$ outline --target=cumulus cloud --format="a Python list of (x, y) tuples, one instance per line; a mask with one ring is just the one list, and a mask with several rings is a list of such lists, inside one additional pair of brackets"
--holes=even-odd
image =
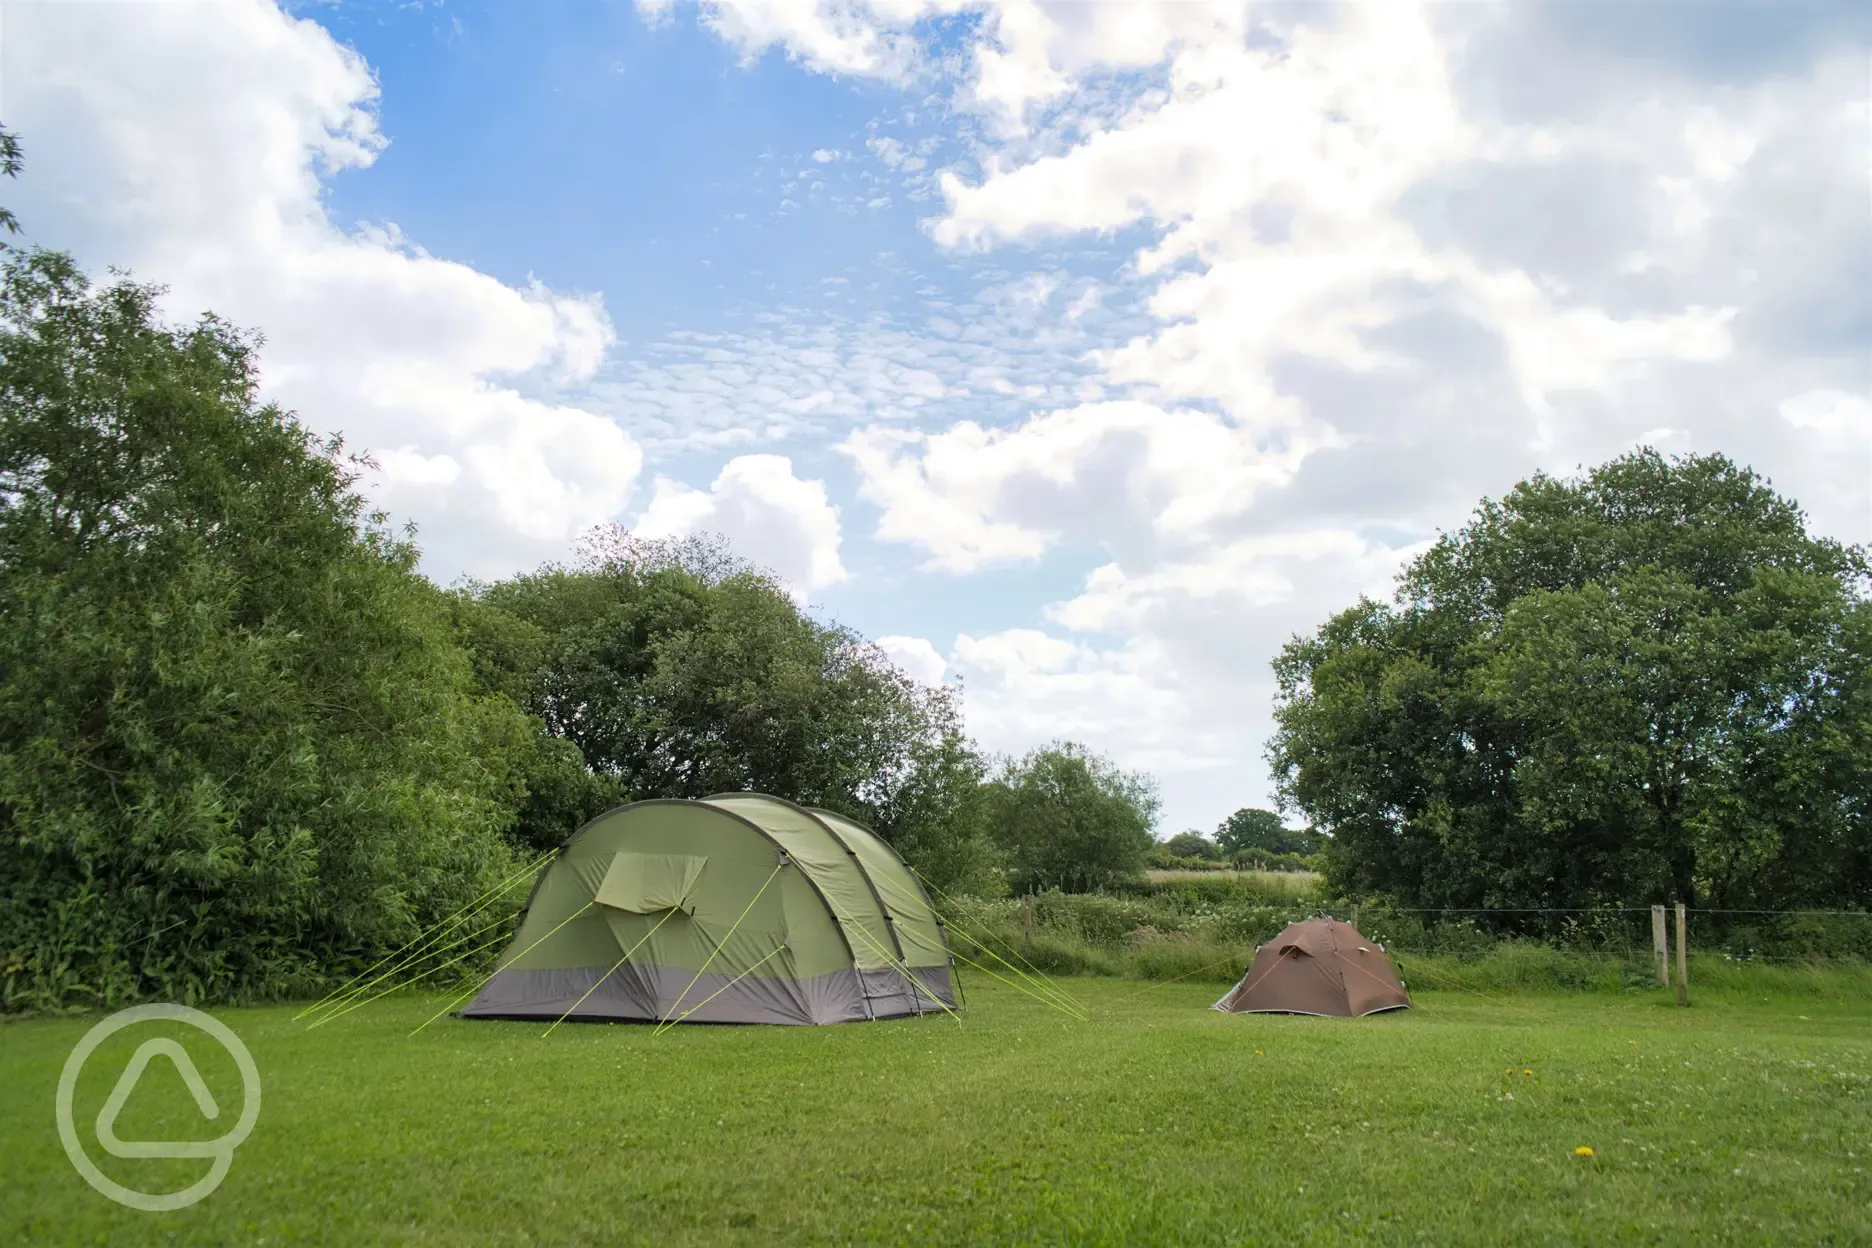
[(965, 421), (936, 434), (875, 428), (860, 430), (839, 446), (860, 470), (859, 495), (881, 507), (877, 536), (924, 547), (934, 569), (964, 573), (994, 562), (1036, 558), (1067, 535), (1135, 554), (1202, 538), (1214, 521), (1250, 507), (1258, 492), (1285, 481), (1305, 455), (1306, 440), (1299, 436), (1278, 447), (1258, 443), (1252, 431), (1211, 413), (1126, 401), (1088, 403), (1033, 417), (1014, 429), (990, 429)]
[(706, 492), (667, 478), (657, 478), (649, 505), (631, 528), (643, 538), (671, 538), (712, 531), (728, 538), (735, 552), (775, 572), (798, 594), (845, 581), (847, 574), (840, 558), (839, 515), (822, 482), (797, 479), (789, 458), (768, 453), (738, 456), (725, 465)]
[(894, 664), (922, 683), (932, 685), (941, 684), (948, 669), (947, 662), (928, 639), (920, 637), (892, 635), (878, 638), (875, 642), (888, 656)]
[(1003, 740), (1101, 732), (1128, 759), (1229, 758), (1183, 793), (1258, 786), (1270, 657), (1280, 641), (1365, 592), (1386, 593), (1398, 563), (1475, 504), (1538, 469), (1564, 472), (1652, 441), (1670, 452), (1724, 450), (1804, 502), (1817, 528), (1849, 540), (1871, 539), (1872, 245), (1866, 142), (1872, 127), (1863, 6), (1725, 4), (1721, 17), (1667, 6), (1455, 5), (1383, 0), (1334, 6), (1076, 5), (1010, 0), (984, 6), (957, 62), (952, 100), (991, 119), (965, 166), (937, 171), (944, 209), (927, 224), (960, 263), (1044, 263), (1003, 281), (1033, 308), (1094, 309), (1109, 287), (1055, 297), (1045, 284), (1065, 254), (1135, 239), (1121, 283), (1142, 293), (1154, 323), (1088, 351), (1083, 399), (995, 422), (965, 417), (944, 428), (860, 427), (842, 440), (885, 540), (921, 548), (932, 570), (951, 575), (1100, 546), (1112, 556), (1039, 627), (958, 639), (950, 661), (968, 677), (971, 725)]
[(25, 136), (31, 156), (13, 202), (34, 241), (71, 248), (87, 264), (118, 264), (169, 287), (169, 313), (187, 318), (207, 309), (265, 332), (264, 391), (313, 425), (376, 453), (381, 469), (368, 483), (382, 504), (422, 524), (435, 571), (497, 573), (561, 552), (572, 535), (620, 510), (642, 465), (641, 450), (614, 422), (580, 406), (529, 398), (534, 386), (576, 386), (596, 373), (614, 337), (600, 296), (505, 284), (465, 265), (432, 256), (390, 224), (344, 230), (328, 219), (321, 196), (329, 176), (370, 165), (386, 144), (375, 111), (379, 91), (369, 66), (314, 22), (247, 0), (222, 5), (32, 5), (8, 9), (4, 54), (9, 126)]
[[(1837, 537), (1872, 539), (1872, 246), (1866, 142), (1872, 126), (1863, 5), (1727, 0), (1722, 21), (1677, 6), (1459, 5), (1370, 0), (1340, 5), (1089, 4), (1036, 0), (702, 0), (692, 11), (746, 59), (776, 50), (809, 71), (908, 87), (947, 119), (953, 144), (868, 127), (867, 161), (821, 147), (794, 168), (863, 170), (862, 204), (939, 191), (927, 229), (973, 296), (926, 285), (920, 319), (775, 306), (728, 328), (677, 333), (620, 362), (600, 297), (496, 280), (428, 253), (389, 224), (340, 229), (325, 217), (321, 188), (382, 150), (370, 69), (317, 28), (256, 2), (215, 6), (17, 6), (7, 14), (8, 123), (29, 136), (29, 175), (12, 202), (37, 237), (172, 283), (172, 305), (266, 327), (270, 392), (379, 452), (379, 495), (443, 537), (445, 570), (524, 564), (626, 507), (645, 452), (735, 454), (705, 490), (660, 478), (635, 527), (652, 534), (720, 530), (804, 591), (845, 577), (834, 500), (773, 449), (840, 447), (882, 541), (912, 549), (963, 597), (971, 574), (1000, 565), (1096, 564), (1080, 586), (1012, 629), (965, 631), (948, 645), (902, 625), (888, 647), (911, 671), (966, 677), (970, 726), (996, 749), (1072, 734), (1173, 779), (1168, 819), (1205, 826), (1262, 792), (1272, 653), (1360, 593), (1385, 593), (1402, 560), (1534, 469), (1566, 471), (1651, 441), (1668, 450), (1721, 450), (1765, 472)], [(640, 11), (667, 18), (673, 0), (640, 0)]]

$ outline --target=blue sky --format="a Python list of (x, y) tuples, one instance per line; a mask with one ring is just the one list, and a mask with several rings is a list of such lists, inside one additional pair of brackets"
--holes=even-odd
[(372, 496), (421, 528), (431, 576), (497, 576), (572, 556), (580, 533), (611, 523), (654, 537), (713, 530), (778, 572), (813, 610), (862, 630), (922, 679), (965, 677), (970, 731), (996, 752), (1074, 738), (1159, 778), (1166, 835), (1269, 800), (1270, 660), (1282, 642), (1366, 593), (1382, 595), (1413, 552), (1533, 470), (1568, 471), (1639, 446), (1730, 453), (1800, 499), (1820, 532), (1872, 539), (1872, 59), (1863, 7), (1838, 3), (1619, 6), (1575, 3), (1075, 3), (1064, 0), (651, 0), (544, 4), (230, 1), (218, 5), (9, 4), (0, 49), (0, 118), (25, 140), (28, 171), (10, 197), (32, 238), (167, 284), (176, 316), (209, 309), (265, 331), (268, 394), (378, 456)]
[(777, 55), (742, 66), (736, 53), (688, 20), (649, 24), (628, 4), (580, 3), (528, 6), (459, 3), (435, 7), (316, 5), (303, 9), (363, 54), (382, 82), (381, 125), (392, 142), (369, 170), (332, 180), (329, 201), (336, 220), (394, 220), (428, 249), (516, 284), (534, 275), (555, 288), (601, 289), (623, 342), (645, 342), (672, 330), (720, 330), (738, 307), (784, 299), (820, 300), (819, 278), (857, 268), (900, 303), (920, 282), (914, 271), (874, 264), (875, 253), (908, 251), (924, 266), (934, 259), (909, 201), (848, 215), (813, 207), (783, 212), (781, 187), (802, 172), (828, 184), (821, 194), (799, 189), (798, 200), (877, 195), (888, 188), (859, 181), (856, 168), (813, 164), (814, 150), (864, 150), (867, 122), (907, 103), (903, 92), (879, 86), (861, 90), (792, 69)]
[[(934, 163), (968, 155), (957, 134), (973, 130), (919, 90), (803, 73), (777, 49), (750, 60), (688, 19), (654, 19), (616, 3), (570, 3), (539, 8), (457, 3), (427, 6), (315, 4), (298, 8), (364, 55), (381, 83), (380, 125), (391, 141), (370, 167), (331, 179), (326, 202), (335, 222), (393, 222), (426, 250), (517, 285), (536, 278), (552, 288), (600, 291), (618, 336), (606, 371), (626, 376), (671, 335), (734, 333), (763, 311), (781, 307), (795, 324), (886, 316), (912, 326), (942, 314), (934, 301), (966, 305), (981, 286), (1008, 279), (1004, 258), (947, 255), (918, 223), (939, 206), (867, 147), (867, 140), (890, 138)], [(951, 579), (918, 576), (905, 551), (859, 542), (844, 554), (851, 581), (815, 591), (811, 605), (871, 636), (995, 629), (1043, 624), (1036, 602), (1068, 598), (1100, 558), (1097, 550), (1059, 550), (1040, 567), (986, 567), (958, 595)], [(1116, 245), (1021, 249), (1049, 268), (1111, 280), (1127, 252)], [(797, 469), (851, 493), (856, 479), (847, 462), (810, 437), (769, 441), (794, 458)], [(1019, 417), (1021, 403), (970, 393), (937, 403), (938, 421)], [(671, 446), (654, 462), (673, 477), (705, 485), (720, 455)], [(453, 570), (431, 559), (431, 573), (447, 580)]]

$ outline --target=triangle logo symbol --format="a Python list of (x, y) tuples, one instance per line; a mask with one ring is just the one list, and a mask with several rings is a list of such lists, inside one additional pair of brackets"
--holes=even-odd
[(138, 1047), (99, 1113), (96, 1125), (99, 1142), (106, 1151), (117, 1157), (132, 1158), (170, 1158), (208, 1155), (197, 1142), (121, 1141), (114, 1130), (117, 1118), (152, 1059), (159, 1055), (168, 1058), (189, 1090), (202, 1114), (211, 1121), (219, 1116), (219, 1108), (187, 1051), (173, 1038), (153, 1038)]

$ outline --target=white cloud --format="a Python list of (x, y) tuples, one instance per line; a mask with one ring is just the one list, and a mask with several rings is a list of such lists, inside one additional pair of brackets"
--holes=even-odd
[(947, 671), (947, 663), (930, 641), (921, 637), (891, 635), (878, 638), (875, 643), (888, 655), (892, 662), (920, 682), (931, 685), (941, 684)]
[[(1012, 0), (990, 6), (954, 62), (952, 99), (987, 118), (967, 171), (939, 170), (944, 209), (927, 225), (960, 266), (1009, 257), (982, 303), (1095, 314), (1106, 291), (1148, 289), (1153, 325), (1095, 346), (1068, 394), (1002, 426), (974, 417), (941, 429), (865, 424), (842, 442), (879, 517), (878, 538), (915, 545), (945, 574), (1102, 544), (1112, 560), (1044, 618), (1064, 635), (1029, 629), (959, 639), (952, 662), (968, 676), (970, 724), (1009, 749), (1059, 732), (1099, 734), (1125, 758), (1230, 757), (1183, 792), (1256, 796), (1273, 650), (1364, 591), (1388, 593), (1390, 572), (1433, 532), (1536, 469), (1565, 472), (1652, 441), (1671, 451), (1722, 451), (1762, 471), (1807, 506), (1819, 531), (1865, 540), (1872, 450), (1872, 245), (1866, 141), (1872, 117), (1863, 52), (1819, 9), (1728, 32), (1678, 11), (1632, 18), (1599, 5), (1455, 5), (1373, 0), (1337, 6), (1081, 5)], [(1074, 250), (1106, 251), (1120, 231), (1145, 238), (1110, 283), (1056, 293), (1045, 284)], [(980, 391), (1019, 395), (1015, 377), (987, 377)]]
[(516, 289), (462, 264), (431, 256), (389, 224), (344, 232), (328, 220), (321, 198), (326, 177), (370, 165), (386, 145), (375, 115), (378, 87), (367, 64), (318, 25), (248, 0), (216, 5), (34, 5), (9, 7), (5, 43), (8, 125), (28, 138), (29, 168), (11, 200), (33, 240), (71, 248), (89, 265), (118, 264), (170, 287), (169, 313), (190, 318), (205, 308), (265, 332), (264, 391), (323, 430), (342, 430), (355, 448), (375, 450), (383, 469), (371, 482), (381, 502), (423, 524), (432, 567), (445, 577), (464, 569), (495, 574), (561, 551), (573, 535), (621, 509), (641, 465), (641, 451), (614, 422), (575, 405), (543, 403), (525, 394), (534, 385), (576, 385), (597, 371), (614, 336), (600, 296), (557, 292), (535, 281)]
[[(1401, 1), (1351, 6), (1345, 22), (1330, 29), (1298, 29), (1284, 49), (1252, 48), (1224, 24), (1175, 54), (1169, 94), (1141, 104), (1119, 123), (1061, 152), (995, 171), (976, 185), (948, 173), (941, 180), (950, 210), (934, 227), (938, 241), (960, 247), (1153, 223), (1163, 237), (1136, 257), (1145, 276), (1191, 260), (1197, 267), (1163, 282), (1150, 305), (1166, 327), (1099, 357), (1114, 382), (1144, 384), (1172, 398), (1217, 400), (1242, 419), (1254, 420), (1278, 395), (1271, 369), (1280, 358), (1298, 352), (1369, 370), (1392, 361), (1367, 338), (1396, 315), (1382, 292), (1390, 282), (1451, 287), (1504, 339), (1528, 405), (1540, 410), (1556, 390), (1601, 387), (1617, 362), (1643, 358), (1715, 359), (1727, 352), (1726, 309), (1689, 308), (1669, 318), (1617, 318), (1596, 307), (1560, 307), (1523, 272), (1486, 266), (1465, 255), (1428, 249), (1392, 209), (1399, 196), (1429, 173), (1473, 154), (1484, 141), (1463, 119), (1427, 9)], [(1270, 213), (1282, 219), (1282, 231), (1270, 237)], [(1702, 150), (1710, 146), (1707, 126), (1696, 132)]]
[(697, 490), (667, 478), (657, 478), (649, 505), (632, 527), (636, 534), (649, 538), (679, 537), (698, 532), (715, 532), (727, 537), (738, 554), (774, 571), (798, 593), (840, 583), (848, 576), (840, 558), (839, 516), (822, 482), (798, 480), (788, 457), (767, 454), (737, 456), (723, 467), (708, 491)]
[[(810, 69), (826, 73), (875, 78), (896, 82), (906, 81), (920, 62), (920, 50), (907, 31), (925, 5), (880, 0), (701, 0), (697, 5), (703, 23), (750, 62), (774, 47)], [(676, 0), (638, 0), (638, 10), (654, 20), (662, 18), (676, 7)]]
[(460, 475), (462, 465), (452, 457), (447, 455), (425, 456), (414, 448), (407, 446), (377, 453), (374, 456), (384, 477), (392, 486), (424, 487), (445, 487), (453, 484)]
[(883, 508), (876, 536), (923, 547), (933, 569), (964, 573), (994, 562), (1036, 558), (1066, 535), (1134, 550), (1202, 540), (1214, 523), (1248, 508), (1261, 492), (1287, 481), (1312, 443), (1298, 432), (1281, 448), (1260, 445), (1253, 430), (1210, 413), (1122, 400), (1089, 403), (1036, 416), (1013, 429), (988, 429), (967, 420), (935, 435), (873, 427), (858, 431), (839, 446), (860, 470), (860, 496)]
[(906, 148), (900, 140), (887, 136), (868, 138), (866, 145), (886, 166), (894, 169), (900, 167), (907, 158)]
[(958, 638), (949, 662), (965, 682), (969, 728), (990, 748), (1015, 754), (1056, 735), (1076, 739), (1157, 776), (1166, 784), (1166, 824), (1211, 826), (1235, 808), (1268, 802), (1262, 745), (1271, 731), (1274, 684), (1269, 662), (1300, 621), (1317, 620), (1362, 595), (1387, 596), (1397, 572), (1424, 544), (1393, 548), (1349, 532), (1319, 528), (1251, 537), (1130, 572), (1114, 562), (1092, 571), (1079, 595), (1047, 608), (1046, 615), (1065, 635), (1032, 628)]
[[(336, 171), (368, 167), (382, 149), (370, 68), (317, 27), (258, 4), (10, 7), (6, 32), (7, 122), (28, 137), (28, 174), (9, 200), (38, 239), (169, 282), (176, 311), (210, 308), (266, 330), (268, 392), (379, 455), (379, 497), (424, 521), (439, 570), (503, 571), (561, 551), (572, 532), (622, 512), (641, 468), (643, 449), (729, 452), (838, 441), (887, 540), (913, 546), (942, 574), (1102, 551), (1079, 591), (1033, 610), (1032, 627), (962, 635), (946, 657), (911, 627), (887, 639), (912, 670), (967, 675), (971, 727), (998, 749), (1070, 734), (1175, 777), (1171, 825), (1204, 824), (1261, 793), (1272, 653), (1360, 592), (1385, 592), (1394, 568), (1432, 532), (1535, 468), (1568, 470), (1647, 441), (1734, 454), (1801, 499), (1823, 531), (1865, 539), (1872, 436), (1872, 242), (1864, 139), (1872, 123), (1862, 54), (1836, 40), (1745, 73), (1757, 47), (1642, 50), (1552, 25), (1613, 21), (1604, 7), (1433, 5), (1376, 0), (1336, 7), (1055, 3), (1051, 0), (704, 0), (701, 20), (748, 58), (776, 48), (810, 70), (936, 89), (915, 111), (952, 122), (946, 135), (873, 136), (868, 148), (914, 200), (939, 183), (918, 164), (966, 148), (970, 170), (943, 169), (933, 236), (982, 288), (924, 287), (926, 318), (913, 324), (871, 308), (840, 317), (775, 305), (734, 331), (672, 334), (622, 362), (600, 297), (504, 282), (428, 253), (389, 223), (338, 229), (320, 197)], [(740, 454), (703, 490), (660, 479), (636, 527), (665, 535), (716, 528), (803, 590), (841, 582), (839, 509), (781, 455)], [(982, 16), (950, 50), (917, 46), (923, 18), (966, 10)], [(892, 202), (874, 163), (843, 209)], [(848, 155), (825, 147), (790, 165), (832, 176)]]
[(1872, 398), (1836, 390), (1811, 390), (1790, 397), (1778, 405), (1779, 414), (1794, 428), (1815, 430), (1823, 434), (1865, 437), (1872, 434)]

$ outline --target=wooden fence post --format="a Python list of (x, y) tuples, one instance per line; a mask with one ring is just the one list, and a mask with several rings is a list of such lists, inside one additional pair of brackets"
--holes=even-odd
[(1351, 906), (1351, 917), (1350, 924), (1355, 930), (1359, 930), (1360, 906), (1356, 903)]
[(1651, 906), (1655, 962), (1659, 985), (1663, 987), (1670, 987), (1669, 957), (1665, 906), (1661, 904)]
[(1688, 1007), (1689, 1003), (1687, 984), (1687, 942), (1686, 905), (1680, 901), (1676, 905), (1677, 977), (1677, 995), (1679, 1005)]

